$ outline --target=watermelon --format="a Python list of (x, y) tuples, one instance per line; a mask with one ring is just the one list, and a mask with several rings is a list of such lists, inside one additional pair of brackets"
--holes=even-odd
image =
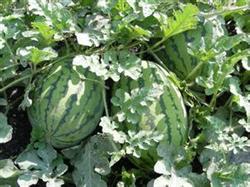
[[(197, 28), (195, 29), (184, 32), (170, 38), (164, 43), (164, 49), (158, 52), (157, 54), (167, 67), (177, 75), (182, 80), (186, 79), (189, 74), (201, 61), (194, 55), (190, 54), (187, 49), (191, 48), (195, 52), (203, 52), (208, 50), (212, 48), (218, 39), (222, 36), (226, 34), (226, 31), (223, 18), (221, 16), (217, 16), (209, 19), (204, 19), (199, 22)], [(201, 67), (195, 76), (189, 78), (192, 79), (196, 77), (198, 73), (199, 74), (203, 72)]]
[(95, 129), (102, 114), (104, 109), (102, 93), (103, 87), (102, 83), (104, 84), (96, 75), (78, 66), (73, 66), (71, 61), (63, 61), (57, 63), (50, 68), (49, 71), (40, 76), (36, 82), (38, 83), (32, 95), (33, 102), (32, 106), (28, 109), (28, 115), (34, 130), (41, 130), (44, 132), (46, 141), (57, 148), (62, 148), (69, 147), (78, 143), (84, 138), (91, 134)]
[[(187, 115), (182, 96), (178, 89), (169, 78), (167, 73), (164, 69), (157, 65), (152, 62), (144, 61), (142, 63), (142, 76), (137, 80), (133, 80), (127, 77), (122, 77), (120, 81), (114, 86), (114, 93), (119, 87), (129, 93), (132, 89), (146, 87), (150, 88), (155, 83), (159, 84), (164, 85), (164, 93), (160, 96), (159, 100), (154, 101), (149, 107), (149, 112), (142, 115), (140, 121), (138, 125), (140, 130), (145, 130), (156, 129), (163, 133), (166, 141), (171, 145), (177, 146), (182, 145), (186, 142), (187, 136)], [(127, 123), (127, 129), (131, 129), (136, 125)], [(118, 107), (113, 107), (113, 113), (119, 111)]]

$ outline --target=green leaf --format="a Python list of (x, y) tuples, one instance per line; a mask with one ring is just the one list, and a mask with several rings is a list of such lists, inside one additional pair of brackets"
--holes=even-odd
[(164, 35), (164, 40), (165, 40), (170, 37), (185, 31), (188, 30), (196, 28), (197, 20), (196, 16), (197, 16), (199, 11), (197, 7), (196, 6), (191, 4), (187, 4), (183, 9), (182, 11), (178, 10), (179, 11), (174, 11), (173, 16), (174, 17), (169, 17), (163, 14), (159, 13), (155, 13), (154, 16), (159, 22), (163, 33)]
[(13, 129), (9, 124), (8, 126), (7, 117), (2, 113), (0, 113), (0, 143), (5, 143), (11, 140), (12, 138), (12, 133)]
[(204, 71), (204, 75), (197, 77), (196, 82), (200, 85), (206, 88), (205, 91), (207, 96), (208, 95), (216, 94), (220, 91), (224, 91), (226, 89), (224, 84), (226, 79), (234, 70), (234, 66), (243, 58), (250, 56), (250, 53), (248, 49), (244, 49), (246, 50), (240, 51), (238, 53), (224, 59), (223, 58), (218, 62), (208, 62), (210, 63), (207, 67), (207, 72)]
[(100, 44), (106, 43), (110, 38), (110, 34), (111, 28), (110, 19), (107, 17), (100, 14), (96, 14), (98, 15), (92, 15), (86, 16), (85, 24), (86, 22), (86, 24), (81, 32), (76, 33), (77, 40), (78, 44), (85, 46), (96, 46), (96, 47), (100, 46)]
[(69, 159), (74, 159), (75, 157), (79, 152), (79, 151), (82, 147), (81, 143), (80, 145), (73, 146), (68, 148), (63, 149), (62, 152), (65, 157)]
[(136, 183), (135, 185), (136, 180), (135, 173), (134, 175), (133, 171), (126, 171), (123, 167), (122, 176), (122, 181), (118, 182), (117, 187), (121, 186), (121, 187), (123, 186), (136, 187)]
[(41, 63), (39, 62), (47, 61), (51, 60), (57, 57), (58, 55), (56, 51), (50, 47), (47, 47), (43, 49), (42, 50), (32, 46), (28, 46), (28, 47), (18, 49), (17, 54), (20, 56), (23, 61), (28, 61), (29, 59), (32, 63), (37, 64)]
[(242, 65), (245, 70), (250, 71), (250, 57), (246, 58), (243, 58), (242, 61)]
[(104, 77), (104, 81), (105, 80), (108, 78), (107, 75), (108, 74), (107, 65), (99, 62), (100, 59), (98, 55), (92, 54), (94, 55), (88, 56), (78, 55), (74, 57), (73, 61), (73, 65), (78, 66), (82, 66), (84, 68), (89, 68), (89, 72), (90, 71), (96, 74), (97, 76)]
[(57, 2), (49, 2), (42, 0), (43, 1), (33, 0), (28, 0), (28, 10), (32, 12), (34, 14), (38, 16), (41, 16), (40, 20), (42, 20), (45, 22), (49, 23), (48, 25), (55, 29), (58, 33), (58, 38), (62, 38), (62, 33), (68, 33), (76, 31), (76, 26), (75, 21), (72, 16), (70, 11), (66, 10), (68, 9), (68, 3), (65, 4)]
[(155, 179), (150, 181), (148, 185), (150, 187), (163, 187), (167, 186), (172, 187), (178, 186), (189, 187), (197, 187), (201, 186), (208, 187), (210, 186), (208, 181), (205, 177), (191, 172), (187, 170), (182, 170), (184, 171), (179, 170), (175, 171), (177, 170), (172, 169), (170, 174), (168, 175), (162, 175), (159, 177)]
[(91, 137), (84, 147), (80, 150), (76, 157), (71, 160), (72, 164), (74, 165), (75, 169), (73, 172), (73, 178), (76, 186), (81, 187), (87, 186), (100, 187), (107, 186), (106, 182), (101, 178), (101, 175), (106, 175), (110, 173), (109, 161), (109, 157), (108, 153), (113, 151), (113, 147), (108, 138), (108, 137), (101, 135), (96, 135)]
[(1, 36), (6, 40), (11, 39), (17, 39), (22, 37), (21, 32), (25, 30), (26, 29), (26, 25), (24, 23), (22, 19), (23, 15), (22, 13), (18, 12), (14, 12), (10, 15), (6, 15), (8, 16), (2, 17), (0, 14), (0, 31), (2, 31), (0, 35)]
[(45, 48), (42, 50), (36, 48), (32, 48), (31, 51), (31, 56), (30, 60), (35, 64), (37, 64), (43, 61), (47, 61), (53, 59), (57, 57), (57, 52), (55, 51), (51, 48)]
[(101, 120), (100, 124), (99, 124), (102, 128), (102, 132), (111, 136), (113, 141), (121, 144), (124, 143), (125, 143), (126, 139), (127, 138), (125, 133), (121, 131), (116, 130), (119, 128), (118, 124), (117, 124), (113, 121), (111, 121), (108, 117), (104, 116), (106, 117), (102, 117)]
[(0, 49), (3, 49), (5, 46), (5, 40), (4, 39), (0, 37)]
[(248, 186), (250, 183), (249, 177), (250, 175), (249, 164), (243, 163), (245, 164), (237, 165), (231, 165), (225, 166), (222, 168), (215, 170), (211, 175), (211, 185), (216, 186), (225, 186), (229, 185), (236, 186)]
[(38, 179), (42, 179), (44, 182), (52, 183), (52, 184), (56, 182), (58, 186), (64, 182), (61, 179), (59, 180), (56, 179), (61, 176), (67, 171), (68, 167), (64, 164), (62, 159), (57, 153), (55, 149), (50, 145), (43, 143), (37, 143), (37, 144), (33, 146), (31, 145), (19, 155), (15, 161), (18, 165), (20, 169), (25, 171), (22, 176), (21, 175), (18, 179), (18, 183), (23, 185), (36, 184), (38, 180)]
[(22, 175), (18, 178), (17, 182), (20, 186), (25, 187), (29, 187), (29, 186), (37, 184), (37, 183), (39, 179), (36, 175), (32, 175), (32, 173), (26, 173)]
[(5, 100), (7, 99), (1, 98), (0, 99), (0, 106), (5, 106), (9, 103)]
[(133, 89), (130, 93), (126, 92), (122, 89), (120, 89), (116, 90), (115, 95), (112, 97), (111, 102), (112, 102), (114, 106), (116, 106), (120, 108), (120, 112), (116, 115), (121, 116), (123, 116), (122, 120), (126, 119), (128, 123), (136, 124), (140, 121), (142, 114), (150, 115), (149, 113), (151, 104), (160, 97), (163, 92), (163, 86), (154, 83), (151, 87), (145, 87)]
[(215, 46), (214, 46), (217, 51), (215, 52), (218, 53), (219, 53), (230, 50), (231, 49), (236, 46), (241, 42), (246, 42), (250, 44), (250, 39), (248, 35), (244, 34), (237, 34), (239, 35), (229, 36), (224, 36), (220, 37), (216, 43), (215, 42)]
[(21, 108), (22, 108), (24, 111), (26, 107), (30, 107), (32, 104), (32, 99), (30, 99), (29, 95), (30, 91), (34, 88), (34, 85), (33, 84), (29, 84), (26, 88), (25, 90), (24, 97), (24, 98), (19, 106)]
[(141, 15), (146, 18), (147, 17), (151, 16), (154, 12), (158, 10), (160, 5), (161, 5), (162, 1), (160, 0), (127, 0), (127, 2), (131, 7), (132, 9), (133, 7), (133, 11), (139, 14), (143, 14)]
[(165, 141), (161, 141), (159, 145), (157, 147), (157, 151), (158, 155), (163, 159), (158, 160), (155, 165), (154, 167), (154, 171), (157, 173), (165, 175), (169, 175), (171, 172), (172, 168), (174, 168), (176, 163), (174, 162), (178, 159), (184, 159), (185, 155), (185, 153), (182, 147), (176, 149), (176, 147), (168, 145), (169, 144)]
[[(110, 67), (110, 71), (117, 74), (117, 76), (122, 73), (126, 76), (131, 78), (135, 80), (139, 78), (141, 74), (141, 59), (134, 55), (134, 54), (127, 51), (122, 51), (118, 52), (114, 51), (108, 51), (104, 54), (103, 61), (106, 64), (111, 64)], [(113, 81), (118, 81), (116, 80), (115, 80)]]
[(244, 32), (249, 33), (250, 31), (250, 25), (249, 27), (250, 22), (249, 19), (250, 21), (250, 16), (247, 12), (247, 10), (245, 14), (240, 13), (238, 14), (234, 14), (233, 16), (236, 23), (236, 27), (237, 31), (241, 33), (242, 32)]
[(137, 79), (141, 74), (141, 60), (133, 54), (127, 51), (122, 51), (118, 52), (114, 51), (108, 51), (103, 55), (105, 56), (101, 59), (98, 55), (94, 54), (90, 56), (78, 55), (74, 57), (73, 61), (73, 65), (80, 66), (84, 68), (89, 68), (89, 72), (90, 71), (101, 77), (105, 80), (109, 79), (107, 78), (111, 78), (115, 81), (117, 81), (120, 79), (120, 75), (121, 73), (133, 79)]
[(0, 160), (0, 178), (8, 178), (13, 177), (13, 176), (18, 174), (19, 172), (18, 168), (16, 167), (11, 159), (3, 159), (5, 160)]
[(54, 178), (52, 179), (51, 179), (46, 183), (46, 187), (60, 187), (64, 185), (64, 181), (62, 179), (58, 179)]
[[(45, 43), (49, 45), (50, 44), (55, 40), (53, 38), (56, 33), (56, 31), (54, 30), (49, 26), (45, 23), (43, 22), (34, 22), (33, 21), (32, 26), (37, 29), (45, 41)], [(44, 42), (43, 40), (42, 42)]]
[(94, 42), (89, 33), (85, 33), (83, 32), (81, 33), (76, 33), (76, 35), (77, 41), (79, 45), (87, 46), (91, 47), (92, 46)]
[[(150, 130), (139, 130), (141, 131), (128, 130), (127, 135), (128, 133), (127, 144), (124, 148), (127, 154), (132, 155), (137, 158), (143, 157), (143, 151), (147, 151), (151, 149), (150, 148), (154, 147), (163, 139), (164, 135), (156, 131)], [(153, 156), (157, 156), (152, 153), (150, 159), (152, 159), (151, 162), (154, 162)]]

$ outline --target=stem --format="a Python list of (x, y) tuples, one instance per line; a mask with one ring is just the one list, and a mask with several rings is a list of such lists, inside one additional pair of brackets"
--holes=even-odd
[[(6, 116), (9, 110), (9, 107), (7, 94), (5, 90), (3, 93), (5, 99), (7, 103), (6, 107), (5, 108), (5, 113), (4, 113)], [(1, 81), (1, 86), (4, 87), (4, 85)]]
[(14, 64), (10, 65), (6, 67), (0, 69), (0, 71), (4, 71), (19, 65), (20, 64)]
[(154, 45), (153, 45), (151, 49), (153, 50), (154, 49), (158, 47), (168, 39), (170, 37), (163, 37), (161, 40)]
[(212, 17), (216, 15), (220, 15), (222, 14), (235, 12), (239, 11), (243, 10), (241, 11), (248, 10), (249, 8), (249, 6), (247, 5), (239, 7), (232, 7), (224, 10), (218, 11), (216, 11), (212, 13), (201, 13), (199, 14), (207, 18)]
[(150, 49), (149, 48), (149, 53), (155, 58), (162, 67), (164, 67), (164, 69), (168, 70), (167, 66), (163, 63), (159, 57)]
[[(152, 49), (154, 48), (148, 49), (148, 48), (145, 50), (143, 50), (139, 52), (138, 52), (134, 54), (140, 55), (144, 53), (149, 52), (149, 50), (150, 50), (155, 53), (156, 52), (157, 52), (165, 48), (165, 46), (162, 46), (156, 49)], [(148, 46), (148, 45), (147, 44), (147, 46)]]
[[(229, 126), (232, 127), (232, 120), (233, 116), (232, 105), (232, 101), (230, 98), (230, 101), (228, 107), (230, 111), (229, 116)], [(231, 96), (229, 97), (231, 98)]]
[(60, 58), (59, 58), (46, 66), (38, 70), (37, 69), (35, 73), (41, 72), (42, 71), (56, 63), (57, 63), (65, 59), (72, 57), (73, 57), (77, 54), (72, 53), (74, 54), (68, 54)]
[(196, 67), (189, 73), (185, 79), (187, 81), (191, 79), (192, 79), (192, 78), (201, 68), (206, 61), (201, 61), (201, 62), (196, 65), (198, 66), (194, 66)]
[(70, 52), (70, 47), (68, 42), (66, 38), (64, 41), (66, 46), (66, 53), (69, 54)]
[(215, 106), (216, 104), (217, 91), (218, 92), (217, 90), (213, 95), (209, 105), (211, 108)]
[[(108, 107), (106, 99), (106, 95), (105, 86), (102, 91), (103, 101), (105, 112), (106, 116), (109, 118), (110, 118), (108, 110)], [(119, 150), (115, 143), (114, 144), (113, 138), (112, 140), (110, 136), (107, 136), (109, 141), (110, 142), (112, 146), (115, 151), (116, 152), (120, 151)]]
[[(74, 54), (68, 54), (70, 55), (66, 55), (54, 61), (48, 65), (40, 69), (36, 70), (36, 67), (32, 68), (31, 69), (32, 72), (31, 75), (27, 75), (16, 80), (12, 82), (6, 86), (0, 89), (0, 93), (4, 91), (14, 85), (26, 79), (34, 77), (32, 76), (44, 70), (50, 66), (51, 66), (56, 63), (67, 58), (74, 56)], [(100, 84), (100, 82), (95, 80), (87, 79), (85, 80), (89, 80), (97, 82)], [(101, 84), (103, 85), (102, 82)]]
[(74, 41), (72, 40), (70, 40), (70, 42), (73, 47), (75, 51), (79, 52), (79, 48), (76, 46)]
[(7, 48), (8, 48), (9, 53), (10, 53), (13, 60), (16, 64), (18, 64), (17, 60), (11, 48), (6, 39), (5, 38), (5, 43)]
[(127, 49), (138, 45), (142, 42), (140, 41), (136, 41), (136, 42), (131, 44), (127, 46), (122, 45), (118, 46), (117, 50), (118, 48), (118, 50)]
[(250, 53), (248, 49), (245, 50), (240, 52), (233, 55), (229, 57), (225, 60), (224, 64), (222, 64), (222, 69), (223, 73), (219, 76), (217, 82), (216, 81), (214, 88), (215, 86), (215, 91), (212, 98), (210, 103), (210, 107), (211, 107), (215, 106), (216, 98), (219, 91), (219, 90), (223, 84), (224, 81), (226, 76), (230, 73), (236, 63), (244, 57), (246, 57), (250, 56)]
[(108, 105), (107, 104), (106, 97), (106, 93), (105, 86), (102, 91), (103, 101), (105, 112), (106, 115), (109, 119)]
[(146, 165), (144, 165), (144, 167), (140, 165), (141, 164), (136, 161), (137, 158), (135, 158), (132, 156), (128, 155), (127, 157), (129, 161), (133, 164), (138, 168), (141, 170), (146, 172), (147, 174), (147, 172), (152, 170), (152, 168)]
[(31, 75), (27, 75), (23, 77), (21, 77), (21, 78), (16, 80), (4, 87), (0, 89), (0, 93), (5, 91), (7, 89), (11, 87), (12, 86), (13, 86), (18, 83), (22, 81), (31, 77)]
[(60, 58), (59, 58), (51, 63), (49, 64), (51, 65), (58, 62), (68, 58), (73, 57), (77, 54), (73, 53), (72, 54), (68, 54)]
[(108, 89), (110, 88), (104, 85), (106, 84), (104, 84), (100, 81), (93, 79), (85, 78), (80, 79), (83, 80), (92, 81), (99, 84), (105, 88)]
[(165, 46), (162, 46), (156, 49), (152, 50), (153, 52), (157, 52), (165, 48)]

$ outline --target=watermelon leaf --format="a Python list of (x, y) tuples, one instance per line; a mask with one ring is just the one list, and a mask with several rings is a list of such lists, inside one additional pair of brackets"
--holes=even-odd
[(5, 100), (7, 99), (1, 98), (0, 99), (0, 106), (5, 106), (9, 103)]
[(72, 15), (71, 15), (70, 11), (69, 11), (65, 8), (71, 4), (65, 3), (58, 3), (60, 2), (55, 3), (49, 2), (42, 0), (43, 1), (33, 0), (28, 0), (28, 4), (27, 6), (29, 11), (33, 12), (31, 13), (38, 17), (43, 21), (49, 23), (49, 26), (52, 26), (57, 32), (57, 39), (61, 38), (62, 40), (62, 33), (68, 33), (72, 32), (76, 30), (76, 25)]
[(154, 84), (150, 87), (146, 87), (133, 89), (130, 93), (127, 92), (122, 89), (118, 89), (115, 94), (115, 95), (111, 100), (115, 107), (116, 106), (120, 108), (120, 112), (116, 115), (120, 116), (124, 116), (126, 120), (130, 123), (135, 124), (139, 122), (140, 120), (141, 115), (149, 112), (149, 106), (163, 94), (163, 86), (158, 84)]
[(74, 165), (75, 169), (73, 172), (73, 178), (76, 185), (76, 186), (81, 187), (87, 186), (100, 187), (107, 186), (106, 182), (102, 179), (101, 175), (105, 176), (106, 175), (110, 173), (109, 162), (109, 152), (113, 152), (113, 147), (109, 140), (106, 136), (100, 135), (96, 135), (92, 137), (88, 140), (88, 142), (84, 145), (85, 146), (80, 148), (77, 155), (72, 160), (71, 158), (71, 163)]
[(16, 167), (11, 159), (2, 159), (4, 160), (0, 160), (0, 178), (8, 178), (12, 177), (16, 175), (18, 175), (19, 171), (17, 167)]
[(91, 15), (86, 17), (86, 25), (83, 26), (83, 30), (80, 32), (76, 33), (76, 35), (77, 41), (79, 45), (88, 46), (90, 47), (93, 46), (97, 47), (106, 42), (110, 39), (110, 31), (111, 27), (110, 20), (106, 16), (99, 14), (95, 15)]
[(198, 15), (199, 11), (199, 10), (196, 6), (191, 4), (187, 4), (183, 9), (182, 11), (178, 10), (173, 13), (173, 17), (168, 17), (167, 15), (159, 13), (155, 13), (154, 16), (159, 22), (160, 24), (160, 26), (164, 36), (162, 40), (155, 44), (152, 48), (153, 49), (157, 47), (163, 43), (165, 41), (172, 36), (173, 36), (188, 30), (193, 29), (196, 27), (198, 21), (196, 16)]
[(49, 26), (45, 23), (43, 22), (33, 22), (32, 25), (35, 29), (37, 29), (40, 34), (41, 34), (42, 38), (41, 42), (46, 44), (49, 45), (54, 41), (54, 36), (56, 33), (56, 31), (54, 30)]
[(5, 143), (11, 140), (12, 138), (12, 133), (13, 129), (9, 124), (8, 126), (7, 117), (2, 113), (0, 113), (0, 143)]
[(28, 47), (19, 49), (17, 53), (21, 58), (24, 61), (29, 61), (29, 59), (32, 63), (37, 64), (41, 62), (51, 60), (57, 57), (58, 56), (57, 52), (50, 47), (49, 47), (42, 49), (42, 50), (35, 47), (30, 46)]
[[(133, 130), (132, 128), (125, 133), (125, 132), (121, 130), (122, 128), (119, 129), (119, 123), (112, 121), (108, 118), (104, 116), (101, 120), (100, 125), (102, 128), (104, 133), (111, 137), (112, 141), (114, 141), (114, 142), (122, 145), (122, 149), (116, 149), (110, 154), (112, 154), (112, 158), (110, 163), (110, 167), (111, 166), (119, 160), (126, 154), (136, 156), (134, 157), (140, 158), (142, 153), (142, 150), (147, 150), (153, 147), (159, 142), (163, 139), (164, 135), (163, 134), (158, 132), (154, 129), (146, 130)], [(138, 128), (139, 127), (135, 127), (135, 129)]]
[[(188, 156), (189, 155), (188, 150), (186, 150), (181, 147), (177, 149), (173, 146), (169, 146), (166, 142), (162, 142), (158, 145), (157, 149), (158, 155), (162, 157), (162, 159), (157, 161), (154, 167), (154, 171), (159, 174), (161, 174), (161, 176), (149, 182), (149, 186), (154, 186), (152, 187), (161, 186), (195, 186), (209, 186), (209, 181), (204, 177), (206, 176), (198, 175), (190, 171)], [(179, 168), (181, 165), (181, 169)]]
[(48, 185), (55, 184), (55, 186), (59, 186), (65, 182), (63, 180), (58, 177), (62, 176), (67, 170), (68, 166), (64, 164), (62, 158), (52, 146), (44, 143), (37, 143), (33, 146), (31, 145), (26, 148), (17, 158), (15, 162), (18, 165), (22, 172), (22, 176), (21, 174), (18, 179), (18, 184), (21, 185), (27, 186), (32, 184), (36, 184), (38, 181), (38, 179), (42, 179), (43, 181), (48, 183)]
[(84, 67), (82, 68), (87, 68), (92, 72), (106, 80), (110, 78), (117, 82), (120, 78), (120, 75), (123, 74), (128, 77), (131, 77), (132, 79), (136, 79), (140, 76), (141, 70), (141, 62), (140, 58), (139, 58), (132, 53), (128, 51), (116, 51), (113, 50), (105, 52), (102, 58), (98, 55), (94, 54), (90, 56), (80, 55), (75, 56), (73, 60), (73, 65), (80, 66)]

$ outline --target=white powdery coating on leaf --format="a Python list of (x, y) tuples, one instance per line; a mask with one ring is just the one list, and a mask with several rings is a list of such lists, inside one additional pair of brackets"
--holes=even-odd
[(85, 46), (89, 46), (89, 47), (93, 45), (93, 42), (92, 42), (90, 37), (88, 33), (76, 33), (75, 36), (76, 34), (78, 44), (81, 45)]

